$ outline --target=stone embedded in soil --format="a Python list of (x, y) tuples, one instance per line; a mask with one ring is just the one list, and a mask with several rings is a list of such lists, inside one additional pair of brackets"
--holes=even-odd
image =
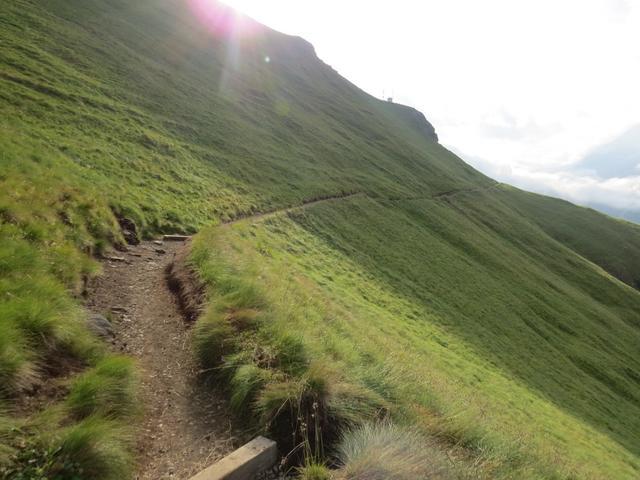
[(106, 256), (104, 257), (105, 259), (106, 260), (114, 262), (127, 262), (127, 259), (124, 257), (116, 256), (110, 255), (112, 256)]
[(87, 317), (87, 325), (90, 331), (96, 335), (104, 339), (111, 339), (115, 337), (115, 335), (112, 324), (107, 318), (102, 315), (95, 313), (89, 313)]
[(120, 217), (118, 220), (122, 233), (124, 240), (130, 245), (136, 245), (140, 244), (140, 241), (137, 227), (134, 221), (128, 218)]

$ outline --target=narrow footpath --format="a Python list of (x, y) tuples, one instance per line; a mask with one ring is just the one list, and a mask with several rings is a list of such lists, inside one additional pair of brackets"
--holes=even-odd
[(239, 446), (247, 438), (233, 429), (229, 410), (221, 394), (198, 384), (198, 369), (191, 347), (191, 328), (184, 319), (174, 296), (167, 284), (165, 272), (178, 248), (183, 244), (179, 242), (164, 242), (161, 246), (149, 241), (137, 246), (129, 246), (127, 252), (119, 253), (103, 263), (104, 273), (90, 283), (87, 306), (91, 311), (108, 315), (112, 321), (115, 331), (114, 350), (136, 358), (140, 372), (140, 402), (144, 415), (137, 443), (136, 456), (138, 460), (137, 480), (186, 479), (215, 462)]
[[(187, 479), (214, 463), (250, 439), (245, 432), (238, 431), (231, 423), (232, 415), (221, 392), (199, 384), (198, 366), (191, 348), (192, 327), (184, 317), (167, 282), (166, 271), (183, 242), (144, 242), (137, 246), (129, 246), (126, 252), (109, 257), (103, 262), (104, 274), (92, 280), (88, 288), (87, 308), (92, 312), (108, 316), (112, 320), (115, 336), (112, 349), (137, 359), (140, 375), (140, 404), (144, 413), (142, 428), (137, 440), (137, 480)], [(229, 225), (245, 220), (253, 220), (306, 208), (322, 203), (345, 200), (358, 196), (367, 196), (362, 192), (349, 192), (310, 200), (300, 205), (246, 216), (225, 222)], [(425, 198), (445, 198), (476, 189), (445, 192)]]

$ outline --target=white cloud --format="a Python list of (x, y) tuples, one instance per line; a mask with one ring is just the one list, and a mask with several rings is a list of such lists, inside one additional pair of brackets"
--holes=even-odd
[(579, 172), (574, 169), (553, 171), (532, 170), (525, 167), (512, 167), (508, 165), (496, 165), (476, 157), (464, 155), (464, 153), (456, 152), (475, 167), (502, 182), (508, 183), (530, 191), (564, 198), (580, 205), (606, 205), (616, 209), (640, 211), (640, 175), (618, 178), (603, 179), (593, 175)]

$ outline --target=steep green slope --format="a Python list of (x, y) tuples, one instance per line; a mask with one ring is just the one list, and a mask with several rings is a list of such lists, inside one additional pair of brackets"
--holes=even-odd
[[(266, 219), (214, 229), (207, 244), (224, 253), (212, 262), (228, 262), (258, 285), (268, 285), (265, 291), (271, 310), (257, 327), (257, 335), (275, 331), (293, 331), (308, 353), (310, 363), (333, 363), (351, 382), (385, 396), (396, 408), (437, 435), (466, 445), (483, 455), (498, 455), (501, 465), (492, 475), (522, 478), (531, 475), (549, 476), (547, 469), (576, 472), (577, 478), (633, 478), (638, 475), (640, 393), (638, 386), (640, 331), (640, 295), (547, 235), (536, 224), (517, 215), (492, 191), (463, 193), (443, 199), (388, 202), (359, 197), (323, 203)], [(528, 454), (539, 455), (539, 459), (528, 464), (502, 442), (517, 445), (524, 440)], [(198, 261), (206, 278), (209, 263)], [(552, 458), (555, 465), (545, 465), (541, 458)]]
[[(640, 417), (640, 293), (611, 276), (637, 287), (640, 276), (640, 229), (564, 202), (497, 185), (439, 145), (432, 126), (416, 110), (373, 99), (320, 62), (308, 42), (271, 31), (212, 2), (156, 0), (9, 0), (0, 15), (0, 273), (0, 326), (9, 342), (0, 338), (0, 376), (6, 386), (3, 403), (11, 408), (19, 398), (28, 376), (42, 367), (52, 353), (72, 356), (100, 377), (106, 369), (103, 349), (81, 331), (81, 315), (73, 298), (83, 276), (96, 273), (88, 255), (122, 240), (115, 216), (133, 218), (144, 235), (173, 231), (196, 232), (208, 223), (282, 209), (321, 198), (338, 198), (279, 215), (212, 230), (198, 237), (193, 260), (211, 285), (212, 307), (199, 326), (203, 360), (216, 363), (221, 345), (233, 345), (236, 364), (229, 366), (237, 405), (267, 414), (283, 389), (292, 394), (324, 377), (334, 421), (370, 419), (385, 410), (399, 423), (417, 424), (441, 446), (456, 445), (451, 453), (463, 469), (475, 463), (481, 475), (544, 479), (576, 470), (577, 478), (635, 478), (639, 473)], [(117, 440), (123, 419), (79, 418), (66, 406), (53, 412), (60, 429), (37, 461), (46, 465), (53, 450), (76, 432), (70, 418), (83, 430), (114, 440), (101, 450), (93, 444), (95, 465), (121, 465), (121, 470), (96, 472), (98, 476), (119, 478), (127, 468), (126, 441)], [(242, 320), (251, 326), (229, 344), (237, 326), (218, 314), (240, 299), (247, 303)], [(45, 416), (0, 421), (0, 436), (22, 424), (20, 438), (38, 430)], [(257, 343), (277, 362), (266, 367), (245, 352)], [(54, 285), (42, 296), (35, 277)], [(9, 435), (14, 446), (23, 442)]]
[(571, 203), (518, 190), (511, 187), (504, 187), (507, 200), (520, 214), (535, 221), (538, 226), (555, 239), (597, 264), (610, 273), (635, 288), (640, 289), (640, 279), (638, 275), (640, 268), (640, 253), (637, 248), (640, 237), (640, 226), (626, 221), (614, 219), (594, 210), (586, 208), (578, 208)]
[[(167, 1), (145, 2), (10, 2), (2, 24), (3, 45), (2, 96), (5, 111), (3, 128), (5, 138), (16, 132), (31, 132), (32, 149), (39, 153), (60, 152), (80, 167), (76, 175), (89, 180), (108, 196), (110, 201), (152, 229), (195, 227), (214, 217), (289, 204), (342, 191), (384, 192), (398, 196), (439, 191), (489, 181), (436, 144), (424, 139), (427, 135), (417, 129), (415, 119), (393, 106), (373, 99), (345, 81), (315, 57), (312, 47), (301, 39), (291, 39), (255, 25), (231, 46), (213, 35), (184, 3)], [(403, 118), (408, 128), (399, 128)]]

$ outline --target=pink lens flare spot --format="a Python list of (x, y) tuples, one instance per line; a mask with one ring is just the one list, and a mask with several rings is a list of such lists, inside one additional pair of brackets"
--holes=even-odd
[(220, 3), (215, 0), (187, 0), (187, 2), (197, 18), (211, 33), (217, 36), (228, 37), (240, 35), (242, 37), (251, 36), (257, 32), (257, 24), (243, 15), (229, 7)]

